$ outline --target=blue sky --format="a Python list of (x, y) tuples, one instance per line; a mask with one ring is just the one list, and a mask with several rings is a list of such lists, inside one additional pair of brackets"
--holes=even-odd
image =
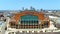
[(23, 8), (21, 7), (30, 8), (30, 6), (32, 6), (37, 9), (42, 9), (40, 8), (47, 9), (58, 9), (56, 10), (60, 9), (60, 0), (0, 0), (0, 10), (19, 10)]

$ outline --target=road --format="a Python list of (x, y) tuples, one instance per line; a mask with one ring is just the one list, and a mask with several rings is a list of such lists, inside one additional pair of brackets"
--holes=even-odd
[(24, 32), (22, 33), (18, 32), (16, 33), (16, 32), (12, 34), (60, 34), (60, 32), (49, 32), (43, 33), (44, 32), (35, 33), (37, 32), (31, 33), (32, 32), (28, 33)]

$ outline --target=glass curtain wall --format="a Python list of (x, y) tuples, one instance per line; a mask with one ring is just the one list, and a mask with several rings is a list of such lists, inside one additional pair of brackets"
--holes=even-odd
[(21, 16), (21, 24), (26, 25), (38, 25), (38, 16), (32, 15), (28, 14), (30, 15), (27, 15)]

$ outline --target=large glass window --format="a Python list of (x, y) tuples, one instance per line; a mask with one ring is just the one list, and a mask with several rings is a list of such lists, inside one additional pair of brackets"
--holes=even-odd
[(28, 14), (28, 15), (21, 16), (21, 24), (26, 25), (38, 25), (38, 16)]

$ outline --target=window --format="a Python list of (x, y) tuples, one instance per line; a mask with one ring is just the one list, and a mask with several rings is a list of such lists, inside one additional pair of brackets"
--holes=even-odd
[(21, 16), (21, 24), (25, 25), (29, 25), (38, 24), (38, 16), (31, 15), (29, 14), (30, 15)]
[(48, 27), (48, 23), (50, 23), (48, 21), (44, 21), (44, 27)]
[(10, 32), (7, 34), (14, 34), (14, 32)]
[(16, 28), (16, 26), (15, 22), (10, 22), (11, 29), (12, 28)]
[[(23, 26), (24, 24), (24, 28), (38, 28), (39, 27), (35, 25), (38, 25), (38, 16), (32, 15), (28, 14), (30, 15), (27, 15), (21, 16), (21, 21), (20, 22)], [(36, 26), (37, 27), (35, 27), (35, 26)]]

